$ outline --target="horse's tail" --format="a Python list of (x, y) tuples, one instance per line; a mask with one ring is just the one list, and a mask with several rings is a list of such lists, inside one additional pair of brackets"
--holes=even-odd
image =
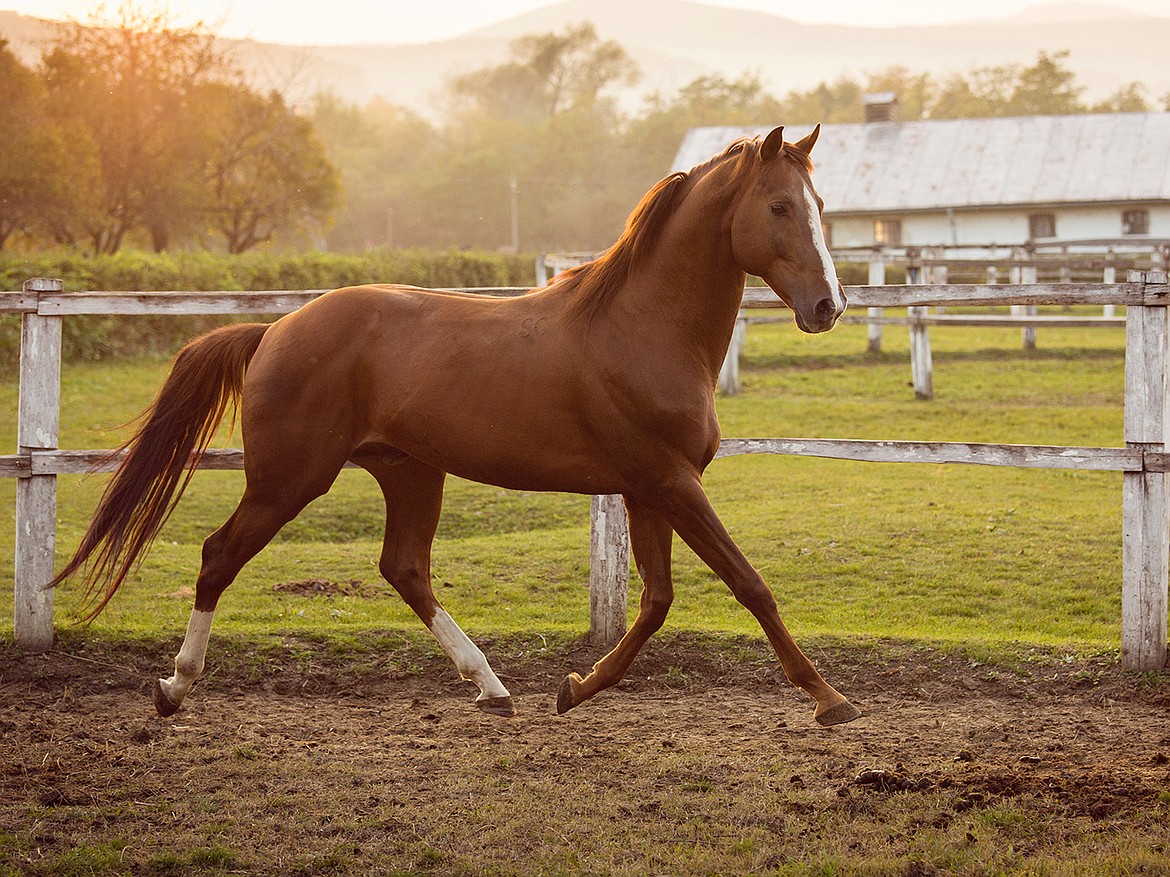
[(244, 372), (269, 325), (265, 324), (238, 324), (216, 329), (190, 342), (177, 355), (174, 366), (156, 399), (139, 417), (139, 429), (116, 453), (126, 451), (103, 495), (78, 549), (48, 587), (53, 587), (86, 567), (83, 580), (91, 609), (83, 620), (90, 621), (103, 610), (118, 588), (134, 568), (179, 501), (226, 411), (234, 409), (242, 390)]

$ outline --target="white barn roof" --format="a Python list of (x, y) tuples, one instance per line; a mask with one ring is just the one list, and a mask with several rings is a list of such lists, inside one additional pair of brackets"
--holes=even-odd
[[(1170, 202), (1170, 113), (1132, 113), (824, 125), (814, 152), (816, 186), (830, 214), (924, 211), (990, 206)], [(676, 155), (673, 170), (687, 170), (725, 148), (733, 139), (766, 134), (772, 126), (699, 128), (690, 130)], [(803, 135), (805, 126), (792, 126), (791, 141)]]

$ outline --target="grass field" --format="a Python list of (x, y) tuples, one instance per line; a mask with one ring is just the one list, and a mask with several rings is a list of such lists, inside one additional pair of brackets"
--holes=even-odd
[[(798, 636), (860, 636), (980, 644), (993, 652), (1003, 644), (1024, 642), (1091, 651), (1117, 649), (1120, 637), (1121, 475), (928, 465), (872, 464), (779, 457), (717, 460), (707, 471), (707, 490), (735, 538), (773, 586), (788, 624)], [(1115, 329), (1045, 329), (1036, 351), (1022, 351), (1018, 330), (934, 329), (935, 400), (913, 399), (905, 331), (887, 327), (885, 353), (866, 354), (863, 326), (843, 326), (826, 336), (803, 336), (790, 325), (758, 325), (749, 330), (741, 393), (718, 402), (724, 437), (822, 437), (1122, 445), (1124, 333)], [(451, 480), (434, 554), (435, 590), (469, 633), (582, 633), (588, 626), (588, 499), (580, 496), (522, 494)], [(361, 472), (344, 472), (330, 495), (316, 502), (246, 569), (221, 602), (216, 632), (244, 636), (418, 628), (418, 623), (376, 573), (383, 507), (374, 481)], [(201, 540), (229, 514), (241, 490), (242, 473), (200, 472), (139, 573), (90, 629), (89, 636), (166, 638), (181, 633), (189, 611)], [(168, 366), (160, 361), (65, 365), (60, 446), (74, 448), (111, 447), (159, 386)], [(667, 625), (677, 630), (756, 634), (755, 622), (684, 545), (675, 543), (676, 604)], [(59, 490), (58, 562), (75, 546), (104, 480), (62, 477)], [(11, 582), (14, 482), (0, 482), (0, 578)], [(308, 601), (274, 590), (274, 585), (309, 579), (354, 584), (351, 595)], [(10, 374), (1, 383), (0, 447), (15, 448), (16, 378)], [(66, 586), (57, 594), (59, 628), (75, 617), (80, 595)], [(3, 637), (11, 638), (11, 593), (0, 593)]]

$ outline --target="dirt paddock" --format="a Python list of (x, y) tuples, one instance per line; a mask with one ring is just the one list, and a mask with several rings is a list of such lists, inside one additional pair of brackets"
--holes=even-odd
[(444, 659), (420, 641), (407, 640), (340, 658), (326, 640), (285, 643), (258, 656), (244, 644), (218, 644), (221, 656), (176, 716), (160, 720), (151, 707), (148, 684), (165, 668), (173, 643), (134, 647), (79, 641), (45, 657), (0, 650), (0, 874), (499, 874), (1170, 873), (1170, 676), (1123, 674), (1111, 658), (1079, 659), (1031, 652), (992, 667), (958, 653), (891, 644), (825, 645), (811, 651), (823, 672), (864, 710), (863, 719), (828, 730), (812, 724), (812, 702), (788, 686), (760, 643), (678, 636), (653, 642), (623, 685), (559, 718), (554, 693), (567, 669), (586, 669), (596, 655), (584, 644), (505, 639), (484, 648), (517, 698), (517, 716), (507, 720), (481, 714)]

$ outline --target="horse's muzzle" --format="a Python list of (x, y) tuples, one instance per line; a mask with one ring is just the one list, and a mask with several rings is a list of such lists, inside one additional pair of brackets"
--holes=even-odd
[(827, 331), (834, 326), (847, 307), (847, 302), (842, 289), (839, 299), (826, 297), (817, 302), (812, 309), (812, 313), (809, 319), (802, 320), (797, 313), (797, 325), (805, 332), (814, 334)]

